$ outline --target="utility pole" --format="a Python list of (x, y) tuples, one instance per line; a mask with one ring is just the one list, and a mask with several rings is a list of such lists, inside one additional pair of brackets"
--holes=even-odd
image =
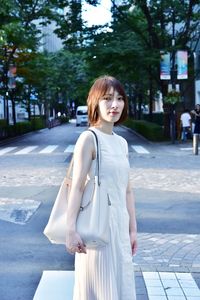
[[(171, 80), (172, 90), (175, 91), (176, 91), (176, 73), (175, 56), (175, 11), (173, 7), (172, 12), (172, 46), (171, 63)], [(176, 133), (176, 126), (175, 126), (176, 121), (175, 114), (175, 106), (176, 105), (172, 104), (171, 113), (170, 111), (171, 117), (171, 139), (173, 144), (175, 143)]]

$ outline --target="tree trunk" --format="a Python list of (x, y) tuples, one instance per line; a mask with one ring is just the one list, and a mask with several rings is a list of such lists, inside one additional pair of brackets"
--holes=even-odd
[(16, 126), (16, 110), (14, 97), (12, 92), (11, 95), (12, 109), (13, 121), (13, 125)]
[(152, 76), (150, 71), (149, 84), (149, 115), (150, 121), (152, 121), (153, 107), (153, 91)]

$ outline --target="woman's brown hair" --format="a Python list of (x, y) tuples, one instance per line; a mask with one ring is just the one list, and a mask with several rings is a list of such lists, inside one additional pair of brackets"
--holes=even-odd
[(88, 117), (90, 126), (91, 126), (95, 125), (98, 121), (99, 117), (98, 106), (100, 98), (101, 98), (109, 91), (112, 86), (114, 90), (115, 90), (123, 97), (124, 103), (124, 107), (121, 115), (120, 118), (114, 125), (116, 125), (123, 122), (127, 117), (128, 105), (127, 97), (124, 89), (121, 83), (115, 78), (111, 76), (103, 76), (96, 79), (89, 92), (87, 100), (88, 110)]

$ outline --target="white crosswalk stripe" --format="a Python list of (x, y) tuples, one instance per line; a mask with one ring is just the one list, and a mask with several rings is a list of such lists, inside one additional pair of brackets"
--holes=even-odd
[[(24, 155), (29, 154), (34, 150), (40, 147), (38, 146), (40, 145), (37, 145), (33, 146), (28, 146), (17, 151), (18, 152), (10, 153), (13, 155)], [(55, 149), (59, 147), (59, 145), (49, 145), (37, 152), (34, 152), (34, 154), (49, 154), (55, 151)], [(136, 152), (140, 154), (149, 154), (149, 151), (142, 146), (140, 145), (131, 145), (132, 149)], [(5, 148), (0, 150), (0, 155), (3, 155), (8, 153), (20, 147), (7, 147)], [(73, 144), (69, 144), (66, 149), (59, 152), (69, 153), (73, 153), (75, 145)]]
[(43, 271), (42, 277), (39, 284), (34, 296), (33, 300), (72, 300), (73, 298), (74, 275), (74, 271)]
[(53, 152), (58, 146), (59, 145), (50, 145), (44, 148), (44, 149), (39, 152), (39, 153), (44, 154), (48, 154)]
[(137, 145), (131, 145), (132, 149), (138, 153), (141, 154), (149, 154), (149, 151), (144, 148), (143, 146)]
[[(185, 151), (193, 151), (193, 148), (191, 147), (182, 147), (184, 148), (180, 148), (180, 150)], [(197, 149), (200, 150), (200, 147)]]
[(12, 151), (18, 147), (7, 147), (5, 148), (0, 150), (0, 155), (2, 155), (7, 154), (7, 153)]
[(28, 154), (29, 153), (38, 147), (39, 146), (30, 146), (26, 147), (14, 153), (15, 155)]
[(70, 145), (65, 149), (64, 153), (68, 152), (69, 153), (73, 153), (74, 151), (74, 149), (75, 145)]

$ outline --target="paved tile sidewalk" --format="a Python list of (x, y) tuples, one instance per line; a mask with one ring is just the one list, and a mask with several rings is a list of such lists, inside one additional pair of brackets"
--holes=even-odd
[(200, 235), (182, 234), (170, 234), (148, 233), (138, 233), (138, 242), (139, 246), (137, 254), (134, 258), (135, 274), (136, 282), (137, 300), (199, 300), (200, 298)]
[(138, 233), (138, 250), (137, 254), (134, 258), (135, 270), (138, 271), (151, 271), (192, 272), (200, 272), (200, 235), (194, 234), (171, 234), (149, 233)]
[(200, 290), (197, 284), (199, 277), (195, 278), (192, 274), (188, 273), (160, 272), (136, 272), (135, 276), (136, 282), (136, 288), (137, 300), (200, 300)]

